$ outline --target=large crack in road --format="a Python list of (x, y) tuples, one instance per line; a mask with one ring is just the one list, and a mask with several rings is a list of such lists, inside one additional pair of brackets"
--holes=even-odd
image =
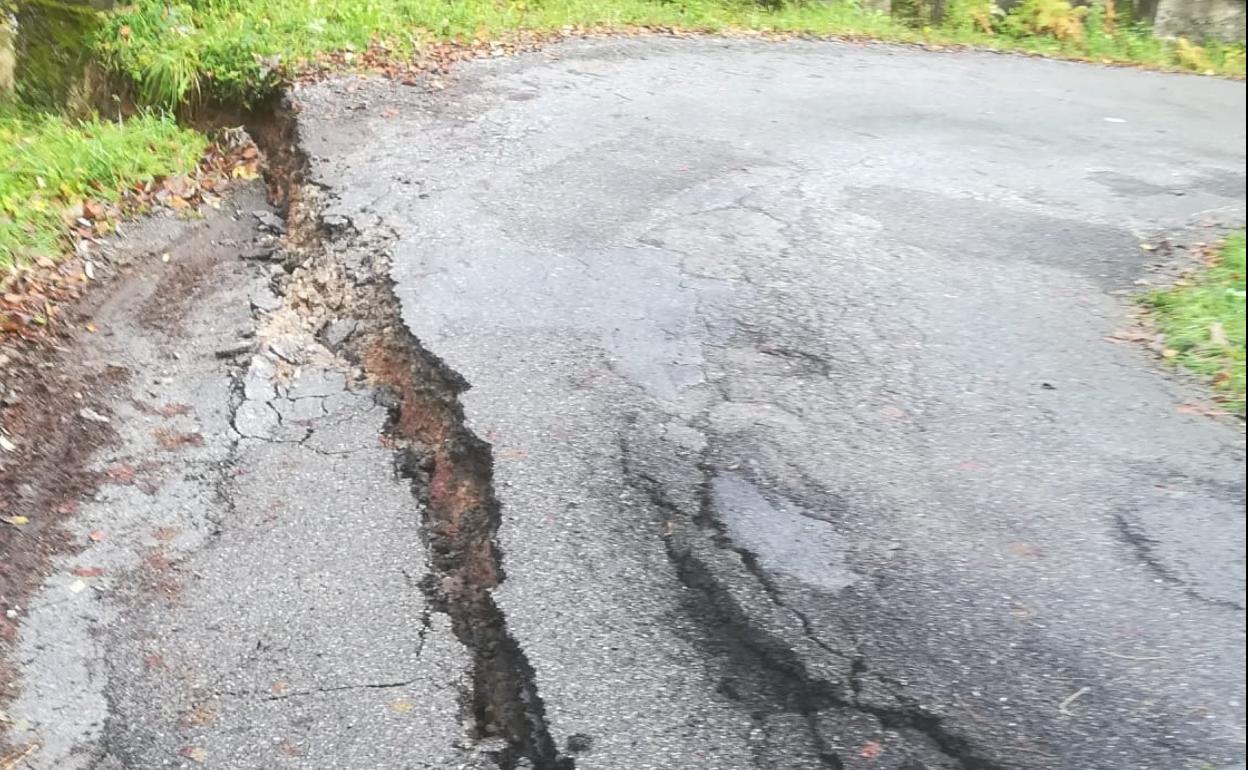
[(103, 318), (135, 334), (122, 349), (136, 370), (130, 403), (115, 404), (120, 447), (97, 459), (110, 483), (84, 505), (77, 535), (92, 543), (60, 564), (25, 618), (20, 663), (30, 686), (13, 708), (39, 742), (31, 767), (145, 770), (175, 763), (236, 768), (551, 770), (1082, 770), (1243, 768), (1243, 432), (1175, 410), (1192, 392), (1105, 338), (1125, 311), (1121, 294), (1142, 270), (1141, 236), (1204, 220), (1243, 223), (1243, 125), (1224, 118), (1225, 103), (1243, 104), (1243, 85), (1014, 59), (829, 44), (651, 40), (565, 44), (536, 55), (462, 65), (443, 91), (352, 77), (301, 86), (254, 130), (269, 157), (270, 195), (288, 208), (284, 225), (267, 210), (216, 213), (193, 240), (166, 235), (192, 304), (153, 278), (131, 290), (147, 307), (178, 300), (195, 310), (175, 329), (143, 326), (123, 295)]
[[(320, 223), (340, 237), (327, 247), (348, 264), (383, 253), (385, 320), (393, 345), (358, 357), (400, 392), (432, 386), (414, 402), (399, 396), (391, 430), (418, 443), (401, 464), (428, 508), (427, 535), (438, 566), (430, 585), (475, 656), (478, 734), (508, 739), (502, 760), (544, 767), (1005, 768), (1235, 765), (1242, 709), (1221, 684), (1240, 672), (1242, 578), (1190, 556), (1212, 540), (1234, 564), (1241, 512), (1234, 431), (1175, 417), (1175, 386), (1103, 339), (1123, 311), (1118, 294), (1140, 271), (1142, 236), (1211, 216), (1242, 220), (1242, 205), (1223, 183), (1241, 161), (1223, 123), (1198, 105), (1243, 97), (1233, 86), (1185, 80), (1183, 114), (1141, 108), (1172, 82), (1159, 76), (1059, 68), (1012, 60), (984, 81), (980, 57), (922, 59), (920, 53), (810, 45), (650, 41), (562, 46), (551, 55), (467, 65), (447, 90), (433, 94), (362, 79), (333, 80), (295, 93)], [(1199, 501), (1199, 533), (1166, 523), (1167, 502), (1128, 490), (1149, 487), (1149, 463), (1182, 480)], [(1119, 541), (1121, 506), (1128, 505), (1176, 580), (1165, 587)], [(1183, 188), (1183, 197), (1105, 192), (1103, 167)], [(1195, 645), (1206, 666), (1144, 672), (1132, 661)], [(1146, 144), (1156, 131), (1185, 138), (1164, 152)], [(1195, 720), (1181, 705), (1193, 701), (1215, 716)], [(1050, 150), (1063, 160), (1040, 168), (1033, 158)]]
[[(425, 349), (403, 324), (389, 274), (388, 242), (371, 239), (355, 242), (357, 235), (349, 226), (331, 234), (318, 227), (317, 190), (311, 186), (293, 197), (294, 242), (301, 244), (300, 264), (284, 289), (310, 329), (324, 326), (326, 317), (352, 326), (353, 334), (332, 347), (333, 352), (359, 365), (366, 376), (386, 394), (390, 416), (385, 431), (397, 448), (396, 464), (419, 503), (432, 571), (419, 581), (434, 608), (449, 615), (455, 635), (473, 656), (471, 707), (475, 722), (475, 740), (503, 739), (506, 747), (490, 753), (501, 769), (514, 770), (522, 760), (536, 770), (572, 770), (575, 762), (561, 753), (549, 733), (529, 662), (506, 628), (506, 620), (490, 594), (502, 579), (502, 557), (495, 539), (500, 510), (491, 484), (493, 460), (490, 446), (466, 428), (458, 395), (470, 386)], [(305, 173), (299, 168), (278, 174), (296, 185)]]

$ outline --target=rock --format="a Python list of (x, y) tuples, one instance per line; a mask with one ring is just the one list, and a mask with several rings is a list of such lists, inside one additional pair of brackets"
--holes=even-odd
[(359, 324), (353, 319), (341, 319), (329, 322), (323, 329), (321, 335), (324, 344), (331, 349), (336, 349), (346, 342), (357, 330)]
[(239, 341), (229, 346), (219, 349), (215, 353), (216, 358), (227, 359), (233, 358), (253, 352), (254, 347), (253, 343), (246, 341)]
[(247, 260), (268, 260), (273, 259), (277, 251), (277, 245), (274, 243), (268, 243), (256, 242), (240, 252), (240, 258)]
[(276, 376), (276, 369), (274, 365), (268, 358), (256, 354), (251, 360), (243, 381), (243, 390), (244, 398), (250, 401), (269, 401), (275, 396), (273, 380)]
[(265, 313), (271, 313), (281, 308), (283, 304), (281, 298), (276, 295), (268, 286), (267, 281), (252, 291), (249, 298), (251, 308), (256, 312)]
[(346, 216), (339, 214), (324, 214), (320, 220), (322, 227), (330, 231), (340, 231), (351, 227), (351, 220)]
[(286, 391), (286, 397), (292, 400), (314, 399), (339, 394), (347, 389), (346, 377), (344, 373), (336, 371), (317, 368), (310, 368), (302, 371), (289, 385)]
[(263, 210), (258, 210), (253, 213), (262, 229), (272, 233), (280, 235), (286, 233), (286, 226), (282, 218), (272, 212)]
[(302, 361), (302, 356), (298, 345), (286, 340), (273, 340), (267, 343), (267, 349), (276, 357), (293, 365), (299, 365)]

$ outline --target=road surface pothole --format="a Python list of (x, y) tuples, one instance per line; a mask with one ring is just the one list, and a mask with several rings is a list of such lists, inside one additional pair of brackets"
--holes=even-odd
[(472, 723), (476, 737), (501, 769), (573, 770), (575, 762), (560, 751), (549, 731), (531, 665), (516, 640), (508, 632), (505, 618), (490, 592), (503, 581), (502, 556), (495, 537), (500, 521), (500, 507), (492, 489), (492, 448), (466, 427), (459, 396), (469, 385), (420, 344), (403, 323), (390, 274), (387, 252), (394, 236), (386, 231), (358, 232), (347, 222), (328, 222), (319, 218), (319, 189), (302, 183), (305, 160), (298, 151), (292, 114), (278, 107), (251, 130), (269, 157), (268, 179), (273, 198), (287, 207), (285, 248), (282, 257), (287, 273), (280, 281), (281, 306), (268, 314), (257, 335), (262, 339), (313, 338), (330, 354), (356, 368), (383, 393), (389, 416), (384, 438), (395, 453), (397, 472), (408, 480), (421, 511), (423, 531), (433, 570), (420, 583), (433, 606), (450, 617), (455, 635), (473, 657)]

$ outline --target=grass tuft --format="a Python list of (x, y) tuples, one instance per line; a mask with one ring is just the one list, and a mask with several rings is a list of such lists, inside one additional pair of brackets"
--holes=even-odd
[(64, 247), (67, 222), (80, 215), (83, 200), (118, 201), (124, 188), (158, 177), (192, 170), (202, 156), (207, 143), (202, 135), (179, 127), (172, 118), (154, 113), (141, 114), (121, 124), (97, 119), (73, 122), (58, 115), (0, 111), (0, 270), (6, 272), (43, 256), (57, 258)]
[(957, 0), (944, 27), (917, 27), (849, 1), (761, 3), (742, 0), (194, 0), (176, 4), (159, 0), (140, 0), (111, 15), (95, 43), (109, 65), (133, 79), (144, 102), (170, 108), (202, 97), (248, 105), (271, 93), (291, 70), (325, 52), (360, 51), (378, 40), (400, 57), (432, 42), (495, 37), (519, 30), (548, 31), (569, 27), (659, 27), (711, 32), (745, 29), (828, 37), (841, 35), (942, 45), (968, 45), (1237, 76), (1244, 75), (1243, 46), (1197, 46), (1187, 41), (1164, 41), (1139, 28), (1119, 23), (1111, 0), (1098, 0), (1091, 8), (1074, 7), (1066, 0), (1027, 0), (1010, 14), (1001, 14), (990, 0)]
[(1166, 347), (1174, 351), (1173, 360), (1184, 367), (1211, 378), (1211, 383), (1232, 410), (1244, 415), (1245, 407), (1245, 234), (1241, 231), (1227, 239), (1214, 263), (1191, 283), (1154, 293), (1147, 298), (1154, 311), (1158, 328), (1164, 334)]

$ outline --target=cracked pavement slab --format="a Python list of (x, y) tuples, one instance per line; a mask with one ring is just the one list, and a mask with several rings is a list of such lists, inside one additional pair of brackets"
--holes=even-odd
[[(267, 210), (258, 183), (235, 195), (227, 210), (165, 232), (136, 232), (131, 239), (170, 254), (169, 267), (125, 282), (94, 317), (103, 333), (91, 353), (132, 374), (109, 414), (118, 434), (113, 445), (92, 459), (102, 482), (68, 525), (72, 551), (63, 555), (23, 613), (15, 659), (23, 687), (5, 714), (14, 746), (35, 746), (21, 765), (36, 770), (103, 770), (206, 766), (226, 768), (470, 768), (481, 760), (466, 738), (464, 700), (471, 687), (470, 661), (444, 615), (434, 613), (419, 584), (427, 568), (418, 506), (381, 436), (388, 412), (357, 372), (318, 345), (285, 307), (256, 308), (247, 298), (283, 274), (282, 268), (238, 259), (256, 233), (252, 210)], [(177, 327), (151, 323), (153, 307), (161, 320), (172, 302), (184, 303)]]
[(1244, 219), (1244, 84), (974, 53), (938, 55), (902, 48), (821, 43), (645, 40), (568, 44), (535, 55), (463, 65), (440, 94), (352, 77), (296, 91), (311, 182), (326, 191), (322, 219), (383, 245), (410, 331), (471, 387), (460, 396), (468, 428), (492, 446), (504, 582), (492, 593), (531, 669), (552, 741), (577, 770), (628, 768), (1232, 768), (1244, 763), (1244, 454), (1242, 430), (1177, 411), (1192, 386), (1156, 370), (1140, 352), (1105, 341), (1128, 310), (1122, 295), (1147, 265), (1140, 240), (1211, 217), (1231, 227)]

